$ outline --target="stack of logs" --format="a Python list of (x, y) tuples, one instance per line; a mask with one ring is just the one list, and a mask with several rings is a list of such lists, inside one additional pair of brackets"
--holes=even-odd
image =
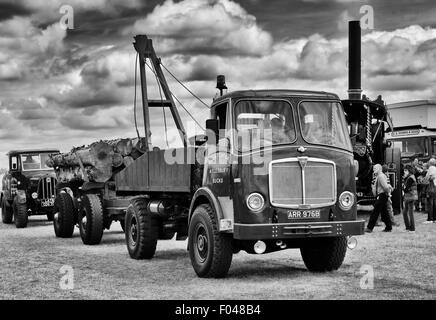
[(90, 181), (95, 182), (106, 182), (115, 174), (131, 164), (144, 153), (142, 146), (144, 145), (144, 139), (132, 139), (127, 138), (94, 142), (88, 146), (73, 148), (69, 153), (54, 154), (50, 156), (46, 163), (50, 167), (54, 168), (57, 174), (58, 182), (70, 182), (74, 180)]

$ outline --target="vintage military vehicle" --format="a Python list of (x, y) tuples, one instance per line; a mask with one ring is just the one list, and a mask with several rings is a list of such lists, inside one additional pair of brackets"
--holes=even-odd
[(51, 153), (59, 153), (59, 150), (53, 149), (34, 149), (30, 150), (16, 150), (10, 151), (7, 155), (9, 159), (9, 170), (4, 176), (2, 180), (2, 190), (0, 195), (0, 199), (2, 211), (2, 223), (9, 224), (14, 221), (17, 228), (26, 228), (28, 221), (28, 216), (42, 214), (47, 215), (48, 220), (53, 220), (53, 207), (55, 195), (55, 189), (56, 181), (55, 174), (52, 168), (47, 167), (45, 163)]

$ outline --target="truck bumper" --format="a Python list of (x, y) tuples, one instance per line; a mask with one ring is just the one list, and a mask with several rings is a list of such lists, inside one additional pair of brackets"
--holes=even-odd
[(364, 234), (364, 220), (360, 220), (356, 221), (338, 221), (298, 223), (257, 224), (244, 224), (234, 223), (233, 238), (241, 240), (254, 240), (277, 239), (292, 239), (318, 237), (327, 237), (342, 236), (359, 235)]

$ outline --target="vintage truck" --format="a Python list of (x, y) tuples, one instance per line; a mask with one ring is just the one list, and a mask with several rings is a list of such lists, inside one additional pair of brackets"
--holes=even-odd
[[(154, 256), (158, 240), (172, 239), (176, 233), (176, 240), (188, 240), (188, 248), (193, 268), (199, 277), (225, 277), (230, 267), (233, 254), (241, 250), (258, 254), (291, 248), (300, 248), (303, 260), (310, 271), (331, 271), (341, 267), (347, 248), (347, 241), (350, 236), (363, 234), (364, 220), (356, 220), (355, 177), (357, 170), (344, 112), (340, 99), (333, 93), (293, 90), (251, 90), (231, 92), (215, 99), (210, 108), (210, 118), (206, 122), (206, 133), (189, 140), (161, 68), (162, 62), (155, 54), (151, 40), (144, 35), (135, 36), (134, 46), (138, 54), (141, 81), (144, 124), (143, 153), (120, 169), (109, 173), (99, 182), (95, 181), (103, 170), (95, 168), (98, 163), (89, 148), (81, 155), (73, 152), (51, 160), (59, 178), (63, 177), (65, 181), (58, 184), (55, 205), (55, 228), (57, 236), (71, 236), (74, 225), (78, 222), (83, 243), (96, 245), (101, 239), (105, 221), (124, 220), (126, 245), (130, 256), (135, 259), (149, 259)], [(151, 107), (169, 107), (183, 144), (182, 148), (160, 150), (151, 144), (149, 111)], [(147, 65), (155, 75), (164, 97), (160, 100), (148, 99), (145, 69)], [(222, 75), (216, 85), (221, 93), (226, 86)], [(113, 159), (106, 162), (113, 167)]]
[(45, 164), (50, 154), (60, 153), (58, 149), (33, 149), (29, 150), (15, 150), (11, 151), (7, 154), (9, 161), (9, 170), (4, 176), (2, 180), (2, 190), (0, 196), (0, 200), (2, 212), (2, 223), (9, 224), (14, 221), (17, 228), (26, 228), (28, 221), (28, 216), (42, 214), (47, 215), (48, 220), (52, 221), (53, 217), (53, 213), (52, 209), (54, 204), (56, 179), (53, 169), (49, 167)]

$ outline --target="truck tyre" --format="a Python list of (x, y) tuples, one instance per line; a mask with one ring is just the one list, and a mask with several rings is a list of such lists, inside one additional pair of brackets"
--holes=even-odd
[(23, 228), (27, 227), (28, 220), (27, 205), (26, 203), (19, 203), (17, 197), (15, 197), (13, 203), (13, 212), (14, 220), (16, 228)]
[(210, 278), (221, 278), (226, 276), (230, 267), (233, 253), (232, 242), (232, 238), (231, 234), (220, 233), (216, 216), (211, 206), (207, 204), (201, 204), (194, 210), (189, 227), (189, 236), (188, 241), (189, 253), (192, 265), (196, 273), (199, 277)]
[(7, 206), (6, 201), (4, 198), (1, 204), (2, 216), (2, 222), (5, 224), (11, 224), (13, 220), (13, 212), (11, 207), (9, 206)]
[(64, 238), (68, 238), (72, 237), (74, 230), (75, 223), (74, 222), (74, 204), (69, 194), (65, 192), (60, 192), (56, 197), (53, 210), (54, 214), (53, 224), (56, 237)]
[(347, 249), (347, 241), (346, 237), (331, 237), (325, 238), (308, 239), (308, 244), (300, 248), (301, 255), (306, 266), (311, 272), (323, 272), (337, 270), (342, 265)]
[(104, 226), (103, 219), (103, 211), (101, 201), (97, 195), (93, 194), (87, 194), (81, 197), (81, 206), (79, 211), (78, 220), (80, 233), (83, 243), (87, 245), (94, 245), (100, 243), (103, 235)]
[(155, 254), (159, 230), (159, 222), (157, 218), (152, 216), (147, 209), (147, 201), (143, 199), (133, 199), (127, 210), (125, 221), (125, 229), (126, 227), (125, 237), (128, 250), (130, 257), (134, 259), (151, 259)]

